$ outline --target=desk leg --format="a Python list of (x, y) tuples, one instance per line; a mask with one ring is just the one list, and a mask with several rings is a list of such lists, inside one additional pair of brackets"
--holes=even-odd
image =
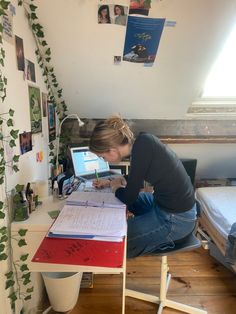
[(125, 298), (126, 294), (125, 296), (126, 292), (126, 268), (125, 266), (123, 273), (122, 272), (123, 276), (123, 280), (122, 295), (122, 314), (125, 314)]

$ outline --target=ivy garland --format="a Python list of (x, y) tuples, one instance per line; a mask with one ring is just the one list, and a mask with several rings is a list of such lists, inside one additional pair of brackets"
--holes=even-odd
[[(33, 291), (33, 287), (27, 287), (31, 282), (30, 278), (31, 274), (26, 263), (29, 254), (21, 255), (18, 261), (13, 261), (12, 241), (16, 241), (19, 247), (27, 245), (25, 238), (28, 229), (20, 229), (14, 237), (11, 234), (11, 226), (9, 222), (11, 216), (7, 188), (7, 182), (6, 171), (7, 167), (11, 168), (13, 172), (19, 172), (18, 164), (20, 155), (14, 155), (11, 161), (6, 160), (6, 149), (7, 145), (12, 148), (16, 146), (15, 142), (18, 137), (19, 130), (13, 129), (14, 123), (13, 118), (14, 114), (14, 110), (10, 109), (0, 114), (0, 186), (5, 185), (5, 200), (0, 202), (0, 262), (8, 260), (10, 270), (5, 275), (6, 278), (5, 289), (10, 291), (8, 297), (11, 303), (11, 307), (14, 313), (16, 309), (16, 300), (22, 300), (22, 302), (29, 300)], [(49, 100), (53, 102), (55, 107), (56, 112), (60, 122), (66, 115), (67, 107), (65, 103), (62, 99), (62, 91), (59, 87), (53, 67), (50, 66), (51, 56), (51, 51), (44, 37), (43, 27), (39, 24), (36, 12), (36, 6), (25, 1), (18, 1), (19, 6), (23, 5), (25, 10), (37, 45), (36, 54), (39, 65), (43, 72), (44, 81), (47, 87)], [(0, 27), (0, 99), (3, 104), (7, 94), (7, 79), (3, 73), (5, 54), (2, 38), (3, 28), (2, 16), (6, 15), (10, 1), (0, 0), (0, 16), (1, 20)], [(51, 142), (49, 145), (51, 159), (50, 163), (55, 164), (54, 146)], [(20, 192), (24, 187), (20, 185), (16, 185), (16, 192)], [(26, 287), (23, 291), (21, 288), (21, 284)], [(7, 128), (10, 129), (5, 135)]]
[[(62, 90), (59, 86), (54, 70), (54, 68), (50, 65), (51, 57), (51, 50), (45, 38), (43, 27), (39, 22), (38, 17), (36, 13), (37, 6), (33, 4), (34, 0), (31, 0), (31, 3), (24, 0), (19, 0), (18, 3), (19, 6), (23, 6), (27, 15), (32, 32), (35, 39), (36, 44), (37, 48), (35, 52), (37, 57), (38, 64), (42, 70), (42, 74), (44, 78), (44, 82), (46, 85), (48, 92), (48, 99), (53, 102), (59, 121), (61, 121), (66, 117), (67, 107), (64, 100), (62, 98)], [(55, 165), (56, 159), (54, 151), (55, 147), (52, 141), (49, 145), (49, 151), (50, 149), (49, 157), (52, 158), (48, 161), (53, 165)]]

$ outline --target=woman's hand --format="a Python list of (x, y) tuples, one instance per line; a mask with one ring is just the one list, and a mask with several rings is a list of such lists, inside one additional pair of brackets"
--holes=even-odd
[(107, 179), (98, 179), (93, 180), (93, 186), (98, 189), (102, 189), (105, 188), (110, 187), (110, 183), (111, 181)]
[(127, 183), (124, 177), (122, 176), (117, 178), (116, 178), (111, 181), (110, 184), (111, 187), (113, 192), (114, 192), (120, 187), (125, 187)]

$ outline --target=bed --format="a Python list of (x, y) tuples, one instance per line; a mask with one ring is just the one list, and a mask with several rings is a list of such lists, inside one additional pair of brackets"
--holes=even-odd
[(229, 233), (232, 231), (231, 227), (236, 221), (236, 186), (218, 186), (216, 187), (204, 187), (196, 189), (196, 198), (200, 206), (201, 212), (201, 216), (199, 220), (199, 226), (200, 230), (206, 233), (210, 237), (211, 241), (209, 246), (211, 255), (213, 256), (231, 270), (236, 273), (236, 263), (230, 265), (226, 260), (225, 256), (227, 247)]

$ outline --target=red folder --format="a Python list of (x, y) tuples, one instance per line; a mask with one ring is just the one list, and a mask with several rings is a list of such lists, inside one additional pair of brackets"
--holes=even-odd
[(51, 238), (45, 237), (35, 254), (32, 260), (33, 262), (46, 263), (64, 264), (77, 265), (82, 265), (104, 267), (113, 267), (117, 268), (122, 267), (123, 263), (124, 251), (124, 242), (110, 242), (90, 240), (74, 239), (63, 239)]

